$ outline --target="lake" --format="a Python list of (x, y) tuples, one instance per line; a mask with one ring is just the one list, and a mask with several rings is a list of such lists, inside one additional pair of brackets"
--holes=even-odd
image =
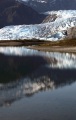
[(76, 54), (72, 53), (68, 53), (50, 52), (43, 52), (31, 49), (27, 49), (26, 47), (0, 47), (0, 120), (76, 120)]

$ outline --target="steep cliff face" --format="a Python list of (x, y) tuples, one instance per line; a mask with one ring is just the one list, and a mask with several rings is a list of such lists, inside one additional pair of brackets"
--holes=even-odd
[(30, 24), (38, 24), (42, 22), (45, 17), (45, 15), (42, 15), (37, 12), (30, 7), (26, 5), (23, 4), (23, 3), (13, 0), (4, 0), (0, 1), (0, 28), (6, 26), (11, 25), (15, 25)]

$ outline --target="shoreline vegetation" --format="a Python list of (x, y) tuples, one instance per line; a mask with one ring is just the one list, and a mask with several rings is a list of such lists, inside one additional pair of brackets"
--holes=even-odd
[(15, 47), (23, 46), (28, 47), (26, 48), (33, 49), (42, 51), (57, 52), (72, 52), (76, 53), (76, 39), (69, 39), (54, 41), (49, 41), (34, 39), (30, 40), (24, 39), (26, 40), (0, 40), (0, 47), (8, 47), (6, 46), (11, 47), (9, 46), (13, 47), (17, 46)]

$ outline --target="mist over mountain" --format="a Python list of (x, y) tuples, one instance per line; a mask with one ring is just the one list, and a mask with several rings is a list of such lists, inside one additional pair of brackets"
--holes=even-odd
[(54, 10), (75, 10), (76, 8), (76, 0), (20, 0), (18, 1), (23, 1), (24, 2), (39, 12), (42, 12)]
[(6, 26), (11, 25), (15, 25), (30, 24), (38, 24), (42, 22), (45, 17), (45, 15), (40, 14), (34, 10), (30, 7), (26, 5), (21, 2), (13, 0), (1, 0), (0, 3), (0, 28)]

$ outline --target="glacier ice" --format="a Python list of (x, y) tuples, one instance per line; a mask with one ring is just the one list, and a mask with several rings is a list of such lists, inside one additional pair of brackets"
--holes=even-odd
[(0, 40), (12, 40), (27, 39), (32, 39), (34, 38), (42, 40), (42, 39), (45, 40), (50, 40), (50, 41), (54, 40), (58, 40), (63, 39), (66, 35), (63, 34), (63, 31), (68, 29), (72, 27), (76, 27), (76, 10), (62, 10), (64, 11), (60, 10), (62, 11), (56, 11), (48, 12), (48, 14), (55, 14), (57, 15), (57, 19), (55, 21), (51, 22), (43, 23), (36, 25), (25, 25), (11, 26), (7, 26), (1, 29), (0, 30)]

